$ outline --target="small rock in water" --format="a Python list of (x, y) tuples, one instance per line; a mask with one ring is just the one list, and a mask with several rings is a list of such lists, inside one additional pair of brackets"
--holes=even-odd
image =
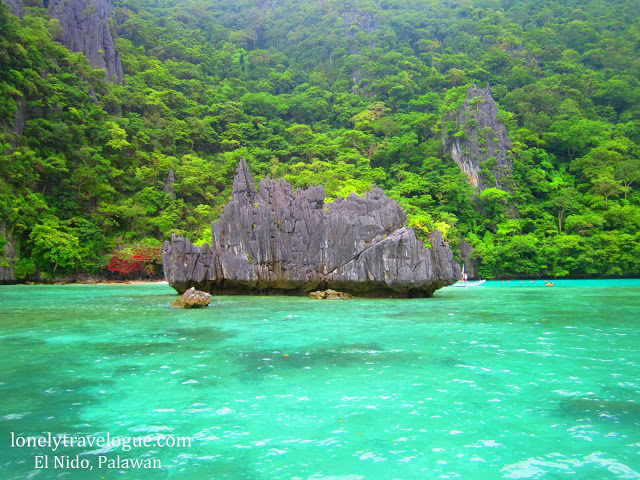
[(192, 287), (191, 287), (179, 298), (172, 303), (171, 308), (198, 308), (205, 307), (209, 305), (211, 299), (211, 295), (205, 292), (199, 291)]
[(316, 299), (326, 299), (330, 300), (337, 299), (353, 299), (354, 297), (348, 293), (340, 292), (330, 289), (323, 291), (317, 291), (309, 293), (309, 298)]

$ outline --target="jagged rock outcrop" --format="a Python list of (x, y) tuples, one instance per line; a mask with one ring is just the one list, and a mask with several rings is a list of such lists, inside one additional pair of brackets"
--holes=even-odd
[(50, 7), (50, 15), (59, 20), (63, 30), (61, 41), (70, 51), (81, 52), (88, 58), (90, 64), (96, 68), (104, 69), (109, 80), (123, 80), (123, 70), (119, 54), (116, 50), (110, 24), (115, 24), (114, 15), (115, 7), (110, 0), (52, 0)]
[[(445, 151), (449, 153), (467, 176), (472, 184), (482, 190), (486, 188), (495, 187), (505, 190), (505, 177), (511, 174), (513, 166), (508, 154), (511, 144), (506, 128), (498, 120), (496, 104), (491, 94), (490, 85), (484, 91), (473, 84), (468, 90), (465, 102), (460, 110), (451, 114), (448, 119), (456, 122), (457, 129), (455, 133), (445, 133), (443, 140)], [(484, 169), (488, 170), (493, 178), (489, 180), (479, 172)]]
[(459, 280), (460, 268), (438, 230), (433, 233), (429, 250), (417, 239), (413, 229), (405, 227), (406, 215), (397, 203), (387, 197), (381, 189), (375, 188), (363, 197), (353, 195), (325, 205), (325, 190), (320, 186), (295, 191), (285, 180), (262, 179), (257, 192), (246, 161), (242, 159), (235, 175), (232, 198), (225, 208), (220, 220), (212, 225), (212, 245), (194, 246), (186, 238), (174, 237), (164, 244), (162, 257), (165, 276), (170, 285), (181, 293), (193, 286), (199, 290), (224, 294), (273, 293), (307, 294), (312, 291), (330, 288), (362, 296), (419, 297), (431, 296), (435, 290)]
[(172, 200), (176, 200), (176, 195), (174, 187), (175, 181), (175, 177), (174, 173), (173, 168), (170, 168), (170, 170), (168, 174), (165, 182), (163, 186), (163, 191), (166, 193), (170, 194)]
[(7, 283), (12, 283), (15, 281), (14, 270), (14, 264), (17, 262), (18, 258), (17, 244), (10, 231), (6, 227), (4, 223), (0, 222), (0, 236), (4, 241), (4, 247), (2, 251), (0, 251), (0, 284)]
[(26, 107), (24, 97), (20, 97), (22, 98), (16, 99), (16, 113), (14, 123), (14, 131), (16, 135), (21, 136), (24, 130), (26, 122)]
[(344, 31), (345, 36), (354, 37), (358, 31), (371, 32), (376, 31), (376, 26), (373, 20), (371, 13), (366, 11), (360, 11), (353, 9), (342, 12)]
[(23, 17), (24, 13), (24, 5), (22, 0), (2, 0), (2, 2), (9, 6), (10, 12), (15, 15), (21, 18)]

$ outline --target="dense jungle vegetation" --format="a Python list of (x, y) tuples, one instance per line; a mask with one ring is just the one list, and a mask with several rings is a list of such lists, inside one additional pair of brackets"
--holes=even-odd
[[(312, 0), (116, 0), (116, 21), (112, 24), (125, 73), (124, 83), (111, 83), (79, 53), (71, 53), (53, 40), (60, 26), (41, 8), (29, 7), (23, 20), (14, 16), (0, 3), (0, 219), (19, 243), (20, 259), (14, 268), (18, 279), (48, 278), (78, 273), (102, 274), (128, 270), (120, 264), (144, 258), (150, 274), (159, 245), (173, 233), (203, 241), (211, 239), (209, 228), (230, 196), (231, 182), (239, 157), (246, 157), (256, 177), (283, 177), (297, 187), (323, 183), (330, 198), (365, 192), (375, 183), (402, 204), (419, 233), (441, 228), (454, 250), (460, 237), (472, 243), (480, 277), (637, 276), (640, 272), (640, 21), (637, 0)], [(513, 178), (509, 190), (474, 191), (465, 175), (442, 148), (446, 114), (460, 106), (473, 82), (490, 85), (512, 142)], [(174, 196), (163, 187), (170, 169), (175, 173)]]

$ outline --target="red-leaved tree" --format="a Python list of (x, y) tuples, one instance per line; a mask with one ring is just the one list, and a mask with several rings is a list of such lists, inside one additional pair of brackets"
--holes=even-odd
[(156, 266), (161, 264), (161, 251), (160, 247), (154, 247), (147, 245), (139, 245), (134, 247), (112, 252), (112, 256), (107, 266), (108, 270), (113, 273), (118, 273), (123, 276), (154, 276), (156, 273)]

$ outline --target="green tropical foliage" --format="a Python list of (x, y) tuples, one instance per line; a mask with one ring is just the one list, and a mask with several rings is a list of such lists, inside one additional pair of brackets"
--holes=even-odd
[[(42, 9), (29, 6), (23, 20), (16, 18), (0, 3), (0, 218), (19, 242), (20, 258), (16, 271), (21, 278), (104, 272), (114, 253), (145, 245), (153, 248), (174, 233), (206, 241), (209, 223), (217, 218), (230, 195), (231, 182), (239, 157), (246, 157), (256, 176), (284, 177), (296, 187), (324, 184), (330, 198), (364, 192), (377, 183), (405, 207), (411, 223), (423, 235), (436, 227), (444, 231), (454, 250), (460, 237), (470, 242), (482, 277), (573, 276), (637, 276), (640, 269), (640, 22), (635, 1), (565, 0), (428, 0), (270, 1), (216, 0), (118, 0), (114, 30), (126, 77), (121, 85), (107, 82), (103, 71), (92, 68), (82, 54), (71, 53), (53, 40), (61, 27)], [(447, 113), (461, 106), (470, 83), (490, 84), (512, 142), (513, 176), (510, 189), (475, 191), (442, 147), (442, 134), (448, 130)], [(174, 196), (163, 189), (170, 168), (175, 172)]]

